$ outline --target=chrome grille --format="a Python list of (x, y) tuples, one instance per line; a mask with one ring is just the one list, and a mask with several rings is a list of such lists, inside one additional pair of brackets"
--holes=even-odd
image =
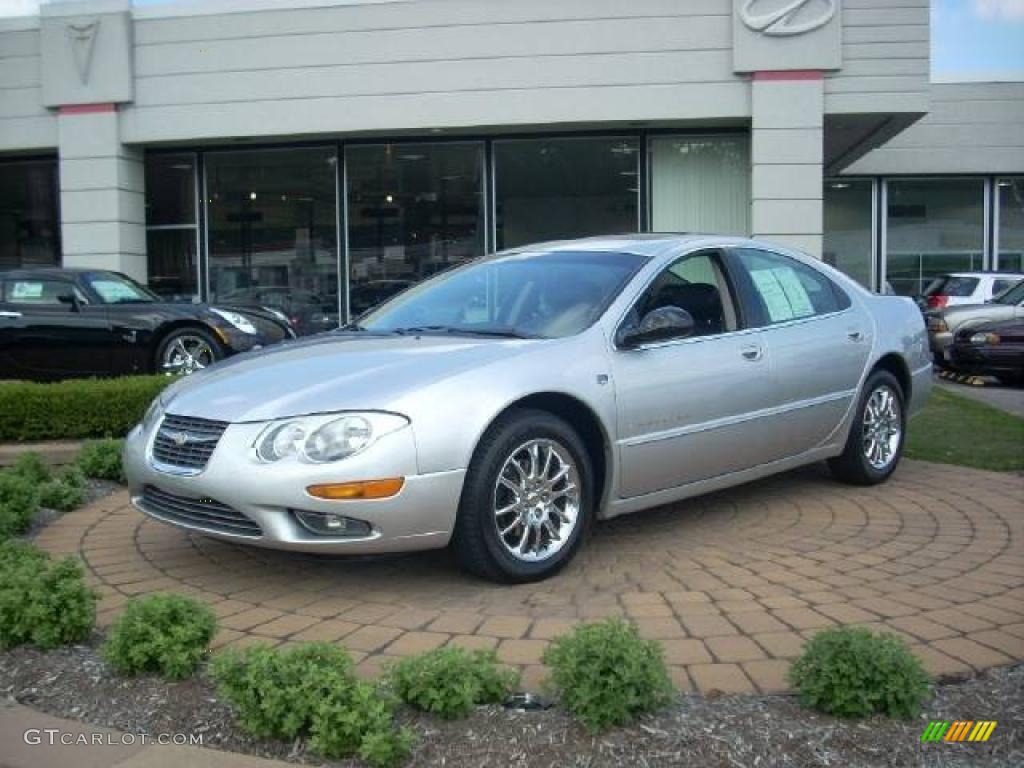
[(183, 497), (168, 493), (148, 484), (143, 489), (142, 496), (138, 503), (146, 513), (168, 522), (177, 523), (206, 530), (242, 536), (257, 537), (262, 536), (262, 529), (257, 523), (231, 507), (212, 499)]
[(164, 418), (157, 432), (153, 445), (152, 454), (155, 461), (172, 468), (176, 468), (198, 472), (204, 469), (220, 438), (227, 426), (227, 422), (188, 417), (177, 416), (168, 414)]

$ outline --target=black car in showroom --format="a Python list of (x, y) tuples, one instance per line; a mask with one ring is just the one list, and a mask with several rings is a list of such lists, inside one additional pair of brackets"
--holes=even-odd
[(0, 272), (0, 379), (54, 380), (63, 378), (151, 373), (188, 374), (233, 354), (269, 345), (296, 336), (285, 317), (260, 308), (168, 302), (124, 274), (107, 270), (40, 268)]

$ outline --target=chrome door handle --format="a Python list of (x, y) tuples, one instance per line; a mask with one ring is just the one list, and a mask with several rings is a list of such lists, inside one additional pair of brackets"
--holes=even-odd
[(857, 343), (861, 342), (864, 338), (864, 333), (858, 330), (850, 330), (847, 335), (849, 340), (853, 342)]
[(17, 319), (22, 317), (22, 313), (14, 311), (0, 311), (0, 318)]
[(747, 361), (756, 361), (761, 359), (763, 352), (762, 348), (758, 346), (748, 346), (741, 349), (741, 354)]

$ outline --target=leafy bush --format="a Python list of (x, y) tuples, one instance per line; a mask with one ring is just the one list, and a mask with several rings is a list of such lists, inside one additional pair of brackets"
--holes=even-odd
[(12, 466), (7, 470), (35, 484), (40, 484), (51, 480), (51, 470), (39, 454), (32, 452), (20, 454)]
[(495, 651), (471, 651), (458, 647), (446, 647), (403, 659), (392, 666), (388, 676), (391, 687), (402, 700), (415, 708), (449, 719), (467, 716), (477, 704), (503, 702), (519, 679), (515, 673), (498, 665)]
[(291, 740), (303, 733), (309, 734), (311, 747), (326, 757), (343, 757), (357, 753), (373, 765), (388, 766), (399, 763), (411, 749), (412, 735), (408, 731), (395, 729), (393, 721), (394, 702), (374, 687), (355, 678), (351, 658), (344, 649), (325, 643), (307, 643), (281, 651), (261, 644), (239, 650), (229, 649), (215, 656), (211, 672), (220, 692), (234, 706), (240, 726), (257, 736)]
[(919, 661), (899, 638), (887, 633), (875, 635), (865, 628), (849, 627), (820, 631), (806, 644), (803, 653), (792, 665), (789, 672), (790, 683), (799, 691), (803, 705), (834, 715), (852, 717), (865, 716), (879, 712), (898, 717), (911, 717), (917, 715), (928, 692), (929, 679)]
[(59, 476), (43, 483), (39, 488), (39, 506), (64, 512), (73, 510), (84, 502), (86, 497), (86, 478), (76, 466), (69, 466)]
[(27, 643), (46, 648), (82, 641), (90, 634), (94, 623), (96, 594), (84, 584), (82, 567), (70, 558), (55, 562), (47, 555), (29, 544), (14, 542), (0, 543), (0, 647), (8, 648)]
[(123, 440), (118, 439), (88, 440), (83, 446), (77, 458), (77, 465), (87, 477), (121, 483), (125, 482), (121, 458), (123, 444)]
[(104, 657), (118, 673), (129, 675), (153, 672), (170, 679), (182, 679), (192, 674), (205, 653), (216, 630), (216, 617), (210, 608), (200, 601), (181, 595), (157, 593), (130, 601), (111, 627), (102, 650)]
[(657, 708), (670, 700), (673, 688), (663, 661), (662, 649), (658, 643), (641, 638), (635, 626), (618, 619), (612, 619), (601, 623), (578, 625), (570, 635), (556, 638), (545, 652), (543, 659), (552, 669), (550, 683), (559, 695), (564, 706), (581, 720), (590, 731), (598, 731), (613, 726), (627, 724), (640, 714)]
[(32, 517), (39, 504), (39, 490), (37, 485), (11, 469), (0, 471), (0, 543), (11, 537), (24, 532), (28, 527)]
[(123, 436), (141, 419), (152, 400), (175, 379), (165, 376), (138, 376), (112, 379), (90, 379), (70, 380), (52, 383), (7, 382), (0, 385), (0, 441), (97, 438)]

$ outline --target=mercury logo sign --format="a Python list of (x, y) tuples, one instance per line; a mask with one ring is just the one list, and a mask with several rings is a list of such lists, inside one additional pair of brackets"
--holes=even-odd
[(747, 27), (768, 36), (782, 37), (799, 35), (822, 27), (830, 21), (835, 15), (838, 0), (744, 0), (739, 12), (739, 16)]

